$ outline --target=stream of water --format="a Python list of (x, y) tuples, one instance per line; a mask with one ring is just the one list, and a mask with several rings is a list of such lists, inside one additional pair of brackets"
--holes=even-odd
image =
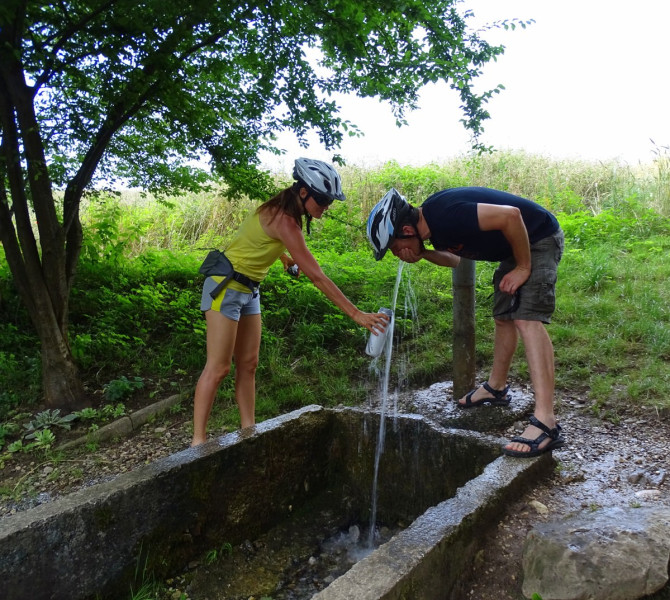
[(384, 350), (381, 356), (385, 357), (385, 365), (381, 377), (381, 408), (379, 432), (375, 457), (372, 491), (372, 501), (370, 522), (367, 545), (369, 549), (374, 549), (375, 543), (378, 474), (380, 459), (383, 452), (385, 437), (386, 417), (389, 395), (389, 386), (393, 349), (393, 343), (396, 313), (397, 298), (405, 262), (399, 261), (398, 269), (392, 298), (391, 309), (393, 313), (388, 328)]

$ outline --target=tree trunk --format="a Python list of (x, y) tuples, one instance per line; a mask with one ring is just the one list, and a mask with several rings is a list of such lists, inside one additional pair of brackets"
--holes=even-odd
[(23, 272), (17, 272), (12, 266), (11, 252), (6, 253), (9, 265), (24, 305), (27, 309), (41, 343), (41, 365), (44, 401), (49, 408), (57, 407), (69, 411), (80, 409), (88, 405), (84, 390), (68, 340), (68, 295), (63, 296), (61, 289), (50, 290), (41, 276), (33, 274), (40, 271), (40, 265), (34, 265)]
[[(59, 330), (48, 332), (40, 330), (41, 344), (42, 377), (45, 403), (48, 407), (53, 408), (58, 407), (68, 411), (80, 409), (91, 405), (87, 401), (78, 370), (69, 347)], [(48, 338), (43, 337), (46, 334)]]
[(12, 267), (13, 260), (8, 256), (10, 268), (15, 276), (15, 282), (39, 338), (41, 347), (41, 365), (44, 401), (49, 408), (62, 408), (68, 411), (80, 409), (87, 405), (84, 389), (68, 340), (69, 318), (68, 312), (69, 302), (69, 294), (63, 291), (62, 286), (58, 286), (56, 290), (49, 289), (48, 282), (42, 275), (43, 265), (31, 265), (22, 273), (16, 273)]
[[(32, 103), (32, 92), (26, 84), (18, 64), (0, 53), (0, 58), (8, 58), (0, 67), (0, 129), (2, 136), (0, 147), (0, 238), (13, 279), (41, 342), (43, 393), (47, 406), (73, 410), (83, 407), (86, 402), (84, 390), (68, 341), (68, 316), (69, 296), (77, 258), (81, 244), (81, 230), (77, 211), (80, 195), (70, 201), (69, 228), (67, 232), (59, 221), (38, 124)], [(39, 234), (37, 238), (33, 229), (34, 220)]]
[[(86, 406), (84, 390), (68, 341), (69, 317), (68, 313), (69, 299), (69, 289), (65, 286), (58, 284), (54, 290), (49, 284), (51, 280), (43, 275), (44, 266), (37, 258), (26, 253), (22, 257), (15, 239), (7, 235), (6, 225), (7, 215), (6, 206), (0, 204), (0, 238), (3, 243), (5, 254), (17, 288), (30, 317), (41, 343), (41, 363), (44, 400), (49, 407), (58, 407), (68, 410), (75, 410)], [(54, 250), (53, 244), (49, 250)]]

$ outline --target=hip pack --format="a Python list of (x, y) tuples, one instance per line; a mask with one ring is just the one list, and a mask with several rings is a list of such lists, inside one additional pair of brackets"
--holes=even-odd
[(255, 297), (258, 293), (260, 283), (251, 279), (243, 274), (236, 271), (230, 261), (221, 250), (211, 250), (199, 268), (199, 272), (207, 277), (212, 276), (222, 276), (224, 279), (210, 292), (211, 298), (216, 298), (222, 290), (228, 283), (232, 279), (249, 288)]

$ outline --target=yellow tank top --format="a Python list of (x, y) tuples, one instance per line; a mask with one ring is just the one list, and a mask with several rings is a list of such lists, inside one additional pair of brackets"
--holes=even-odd
[[(225, 254), (231, 262), (235, 270), (260, 283), (267, 275), (271, 266), (286, 249), (282, 241), (272, 238), (265, 233), (261, 225), (259, 212), (255, 211), (244, 220), (235, 237), (225, 250)], [(229, 283), (230, 288), (244, 292), (249, 292), (249, 288), (235, 281)]]

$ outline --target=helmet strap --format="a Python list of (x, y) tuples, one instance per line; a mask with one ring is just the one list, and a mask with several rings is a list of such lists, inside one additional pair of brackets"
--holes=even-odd
[(311, 235), (311, 228), (310, 230), (311, 222), (313, 217), (312, 216), (307, 209), (306, 204), (307, 201), (310, 196), (309, 197), (309, 193), (305, 198), (301, 198), (303, 206), (305, 217), (306, 215), (306, 231), (307, 235)]
[[(310, 189), (308, 185), (302, 180), (299, 179), (293, 183), (293, 188), (296, 194), (302, 203), (303, 207), (304, 214), (306, 218), (306, 228), (307, 236), (311, 234), (310, 224), (311, 225), (312, 216), (309, 212), (306, 207), (306, 203), (310, 195)], [(306, 196), (303, 199), (300, 195), (300, 188), (305, 188), (308, 192)]]

